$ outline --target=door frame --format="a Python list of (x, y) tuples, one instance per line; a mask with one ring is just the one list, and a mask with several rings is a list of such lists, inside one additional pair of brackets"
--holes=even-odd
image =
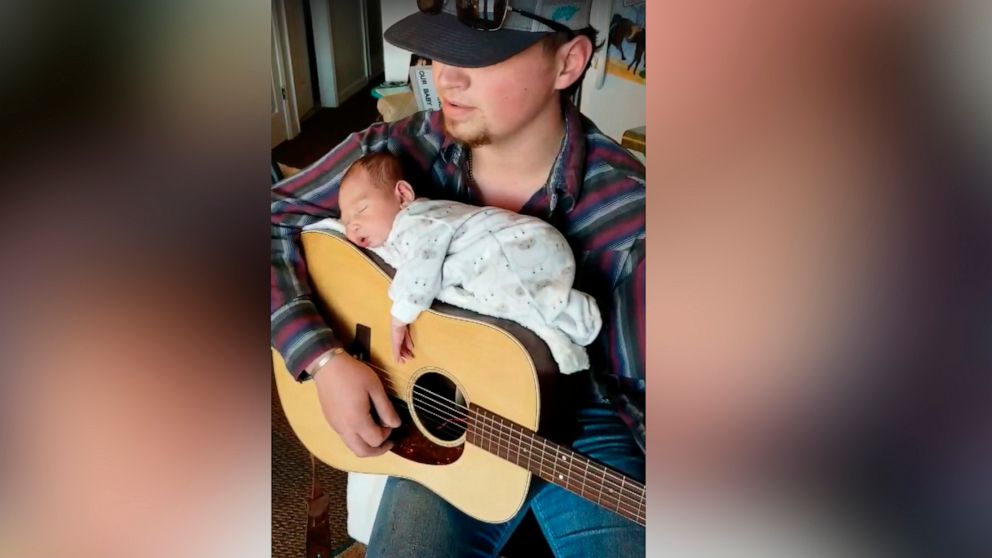
[[(363, 76), (351, 83), (341, 84), (337, 80), (333, 40), (334, 34), (330, 10), (332, 0), (309, 0), (317, 71), (317, 80), (320, 94), (319, 107), (337, 107), (352, 95), (368, 85), (371, 78), (371, 69), (367, 0), (349, 0), (359, 7), (361, 39), (361, 53), (363, 65)], [(359, 53), (350, 52), (336, 54), (352, 56)]]
[(284, 89), (283, 82), (284, 78), (282, 73), (274, 28), (270, 22), (271, 35), (270, 40), (270, 97), (272, 104), (272, 109), (270, 114), (271, 148), (275, 147), (288, 139), (287, 105), (283, 93)]
[(300, 122), (296, 97), (294, 74), (292, 68), (289, 42), (284, 0), (272, 0), (272, 32), (276, 47), (274, 54), (276, 58), (275, 63), (283, 84), (275, 84), (282, 89), (276, 93), (281, 93), (286, 133), (287, 139), (291, 139), (300, 134)]

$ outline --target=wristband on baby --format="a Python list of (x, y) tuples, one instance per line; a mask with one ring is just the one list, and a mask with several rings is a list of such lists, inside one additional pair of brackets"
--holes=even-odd
[(314, 361), (313, 365), (307, 369), (307, 373), (310, 375), (311, 379), (315, 378), (316, 373), (334, 358), (340, 354), (345, 352), (344, 348), (339, 347), (330, 350), (324, 353)]

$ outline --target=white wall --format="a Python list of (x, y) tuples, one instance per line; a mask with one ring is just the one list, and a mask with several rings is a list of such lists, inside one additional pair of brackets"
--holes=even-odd
[[(597, 125), (599, 129), (619, 142), (625, 130), (646, 125), (646, 87), (607, 73), (602, 89), (596, 89), (596, 71), (591, 67), (583, 82), (580, 104), (580, 110)], [(601, 58), (598, 62), (603, 63)]]
[[(383, 47), (385, 81), (393, 81), (406, 82), (409, 78), (409, 72), (410, 52), (387, 43), (384, 38), (380, 37)], [(382, 32), (392, 25), (408, 15), (418, 12), (416, 2), (401, 2), (393, 0), (382, 0), (381, 5)]]

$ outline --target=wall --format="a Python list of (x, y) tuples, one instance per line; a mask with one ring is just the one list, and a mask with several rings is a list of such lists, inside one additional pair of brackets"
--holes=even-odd
[[(411, 53), (390, 44), (380, 37), (384, 59), (385, 81), (393, 81), (406, 82), (409, 78), (409, 65)], [(400, 2), (393, 0), (383, 0), (381, 4), (381, 19), (383, 32), (393, 24), (406, 16), (417, 12), (417, 6), (415, 2)]]
[(331, 0), (330, 5), (330, 18), (332, 29), (332, 43), (339, 104), (344, 102), (349, 97), (367, 84), (366, 66), (365, 27), (362, 9), (362, 0)]
[(306, 33), (306, 23), (304, 15), (303, 0), (285, 0), (286, 25), (291, 55), (291, 65), (296, 96), (297, 108), (301, 120), (314, 108)]
[[(380, 0), (366, 0), (367, 21), (368, 25), (369, 39), (370, 76), (376, 76), (384, 71), (383, 54), (383, 32), (381, 16), (381, 7)], [(392, 3), (394, 0), (384, 0), (388, 3)]]
[[(583, 82), (580, 104), (580, 111), (591, 119), (602, 131), (619, 142), (625, 130), (646, 124), (646, 87), (642, 85), (607, 74), (602, 89), (596, 89), (596, 71), (591, 67)], [(602, 57), (595, 61), (602, 64)]]

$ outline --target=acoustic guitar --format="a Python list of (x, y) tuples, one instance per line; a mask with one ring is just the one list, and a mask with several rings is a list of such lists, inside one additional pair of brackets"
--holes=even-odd
[(288, 421), (301, 442), (321, 461), (340, 470), (391, 475), (415, 480), (474, 518), (493, 523), (507, 521), (521, 509), (533, 474), (638, 523), (645, 525), (645, 485), (537, 434), (553, 419), (542, 415), (541, 394), (559, 375), (546, 345), (535, 334), (512, 322), (483, 316), (437, 303), (410, 325), (416, 347), (414, 357), (399, 365), (392, 357), (388, 288), (392, 270), (375, 257), (332, 232), (304, 231), (301, 239), (316, 298), (327, 321), (348, 347), (348, 352), (366, 362), (379, 375), (404, 424), (392, 432), (393, 448), (382, 456), (361, 458), (354, 455), (325, 420), (313, 382), (295, 382), (278, 352), (272, 351), (277, 390)]

